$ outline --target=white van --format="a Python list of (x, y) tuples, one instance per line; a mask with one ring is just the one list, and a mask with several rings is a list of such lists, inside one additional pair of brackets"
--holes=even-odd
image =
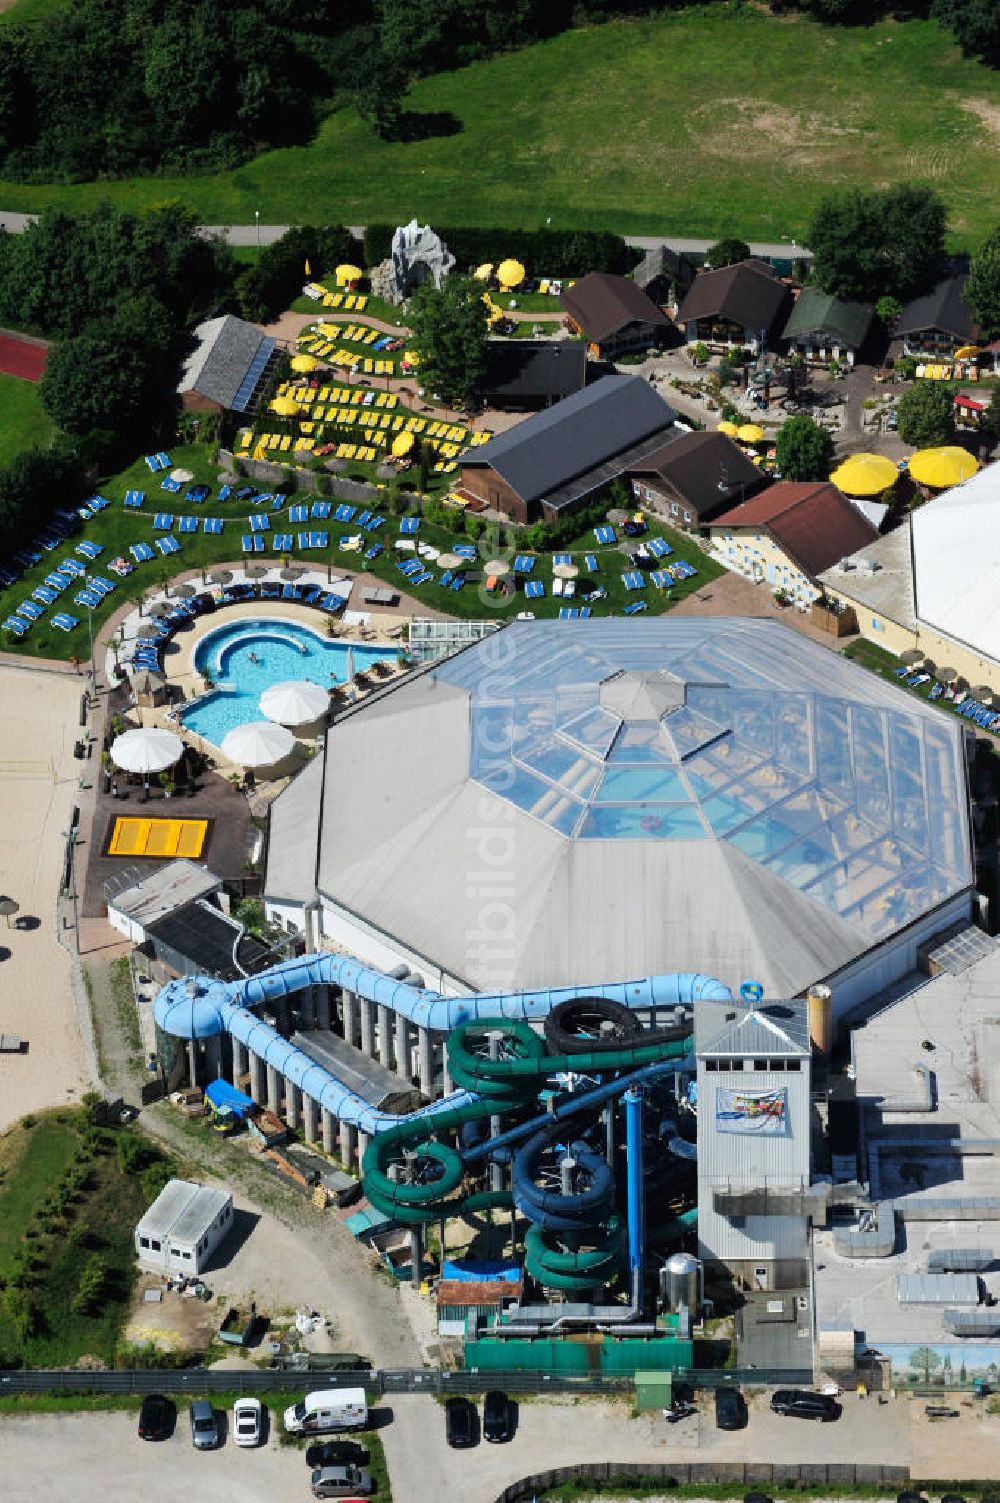
[(330, 1431), (365, 1428), (368, 1420), (368, 1414), (365, 1390), (361, 1388), (346, 1388), (311, 1392), (300, 1401), (285, 1410), (284, 1427), (287, 1433), (310, 1435)]

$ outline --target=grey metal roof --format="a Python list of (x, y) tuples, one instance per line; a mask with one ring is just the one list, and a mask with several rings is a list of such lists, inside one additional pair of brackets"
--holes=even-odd
[(802, 1058), (811, 1054), (807, 1004), (802, 998), (776, 1002), (766, 998), (760, 1007), (745, 1008), (735, 1004), (714, 1003), (700, 1004), (696, 1010), (696, 1047), (698, 1055), (711, 1057), (736, 1055)]
[[(253, 392), (276, 345), (275, 341), (254, 325), (230, 315), (202, 322), (195, 330), (196, 347), (185, 363), (177, 389), (179, 393), (193, 391), (229, 410), (244, 411), (251, 404)], [(244, 391), (249, 382), (252, 389)]]
[(464, 458), (463, 467), (492, 467), (525, 501), (537, 500), (653, 434), (673, 426), (675, 413), (643, 378), (609, 375), (500, 435)]
[(208, 1187), (191, 1181), (171, 1179), (146, 1211), (137, 1226), (137, 1232), (162, 1241), (172, 1238), (184, 1243), (193, 1244), (198, 1241), (231, 1197), (228, 1191)]
[(897, 1298), (900, 1303), (933, 1304), (965, 1304), (978, 1305), (980, 1297), (979, 1279), (973, 1274), (898, 1274), (896, 1280)]
[(323, 792), (323, 758), (317, 755), (271, 803), (265, 897), (273, 901), (307, 902), (315, 895), (317, 847)]
[(219, 891), (223, 885), (222, 880), (207, 868), (185, 859), (178, 859), (168, 863), (136, 885), (122, 890), (109, 898), (109, 906), (126, 914), (130, 919), (146, 928), (198, 899)]
[(487, 349), (487, 369), (479, 384), (480, 389), (492, 402), (541, 400), (554, 401), (565, 398), (585, 385), (587, 356), (585, 345), (579, 340), (511, 340), (490, 340)]
[[(472, 986), (573, 985), (615, 976), (688, 969), (706, 971), (734, 987), (749, 976), (761, 981), (767, 998), (791, 997), (973, 885), (962, 729), (926, 705), (775, 621), (673, 616), (650, 621), (518, 622), (341, 715), (327, 745), (317, 884), (327, 901)], [(656, 722), (625, 719), (600, 704), (603, 685), (620, 669), (643, 675), (665, 670), (684, 685), (685, 702)], [(506, 847), (501, 881), (510, 885), (510, 923), (501, 948), (480, 935), (490, 831), (500, 830)], [(303, 824), (273, 823), (266, 892), (279, 895), (273, 872), (316, 856)]]

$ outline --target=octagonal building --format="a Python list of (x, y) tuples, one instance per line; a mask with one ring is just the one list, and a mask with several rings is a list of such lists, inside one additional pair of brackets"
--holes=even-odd
[(707, 972), (735, 988), (747, 977), (759, 980), (769, 996), (795, 996), (819, 980), (832, 985), (838, 1015), (915, 967), (917, 947), (971, 911), (974, 889), (965, 731), (956, 720), (774, 621), (669, 617), (653, 620), (521, 621), (355, 704), (331, 726), (324, 750), (272, 805), (265, 891), (268, 914), (308, 944), (342, 949), (383, 968), (405, 965), (442, 993), (592, 984), (676, 970)]

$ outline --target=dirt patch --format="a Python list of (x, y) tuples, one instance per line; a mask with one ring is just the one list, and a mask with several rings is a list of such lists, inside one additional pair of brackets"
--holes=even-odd
[[(125, 1328), (124, 1341), (137, 1345), (152, 1345), (163, 1351), (203, 1351), (216, 1334), (224, 1312), (214, 1301), (208, 1302), (165, 1289), (161, 1278), (153, 1274), (143, 1274), (136, 1285), (134, 1303)], [(146, 1290), (161, 1290), (163, 1299), (148, 1304), (144, 1297)]]
[[(831, 141), (860, 134), (860, 129), (842, 120), (833, 120), (818, 113), (812, 114), (741, 97), (730, 97), (703, 105), (693, 112), (693, 131), (700, 150), (710, 155), (731, 157), (733, 137), (739, 137), (748, 156), (773, 159), (776, 151), (780, 153), (784, 161), (803, 164), (817, 159), (828, 150)], [(719, 117), (725, 120), (724, 130), (718, 131)]]
[(990, 99), (982, 98), (980, 99), (968, 99), (960, 101), (962, 107), (973, 114), (986, 129), (1000, 137), (1000, 105)]

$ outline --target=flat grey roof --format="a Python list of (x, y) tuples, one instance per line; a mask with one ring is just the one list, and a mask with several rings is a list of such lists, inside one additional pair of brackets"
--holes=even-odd
[(222, 879), (206, 868), (184, 858), (170, 862), (134, 886), (125, 888), (108, 899), (108, 906), (123, 913), (135, 922), (146, 928), (200, 898), (206, 897), (220, 890), (223, 884)]
[(393, 1098), (414, 1093), (414, 1089), (376, 1059), (370, 1058), (328, 1030), (295, 1032), (292, 1042), (315, 1063), (325, 1067), (336, 1074), (337, 1079), (371, 1106), (378, 1108)]
[(916, 630), (914, 575), (909, 520), (902, 524), (851, 556), (849, 568), (843, 570), (839, 563), (818, 574), (818, 580), (828, 588), (910, 630)]
[(230, 1192), (179, 1179), (171, 1179), (144, 1214), (136, 1230), (143, 1235), (163, 1241), (170, 1239), (190, 1246), (197, 1243), (231, 1198)]

